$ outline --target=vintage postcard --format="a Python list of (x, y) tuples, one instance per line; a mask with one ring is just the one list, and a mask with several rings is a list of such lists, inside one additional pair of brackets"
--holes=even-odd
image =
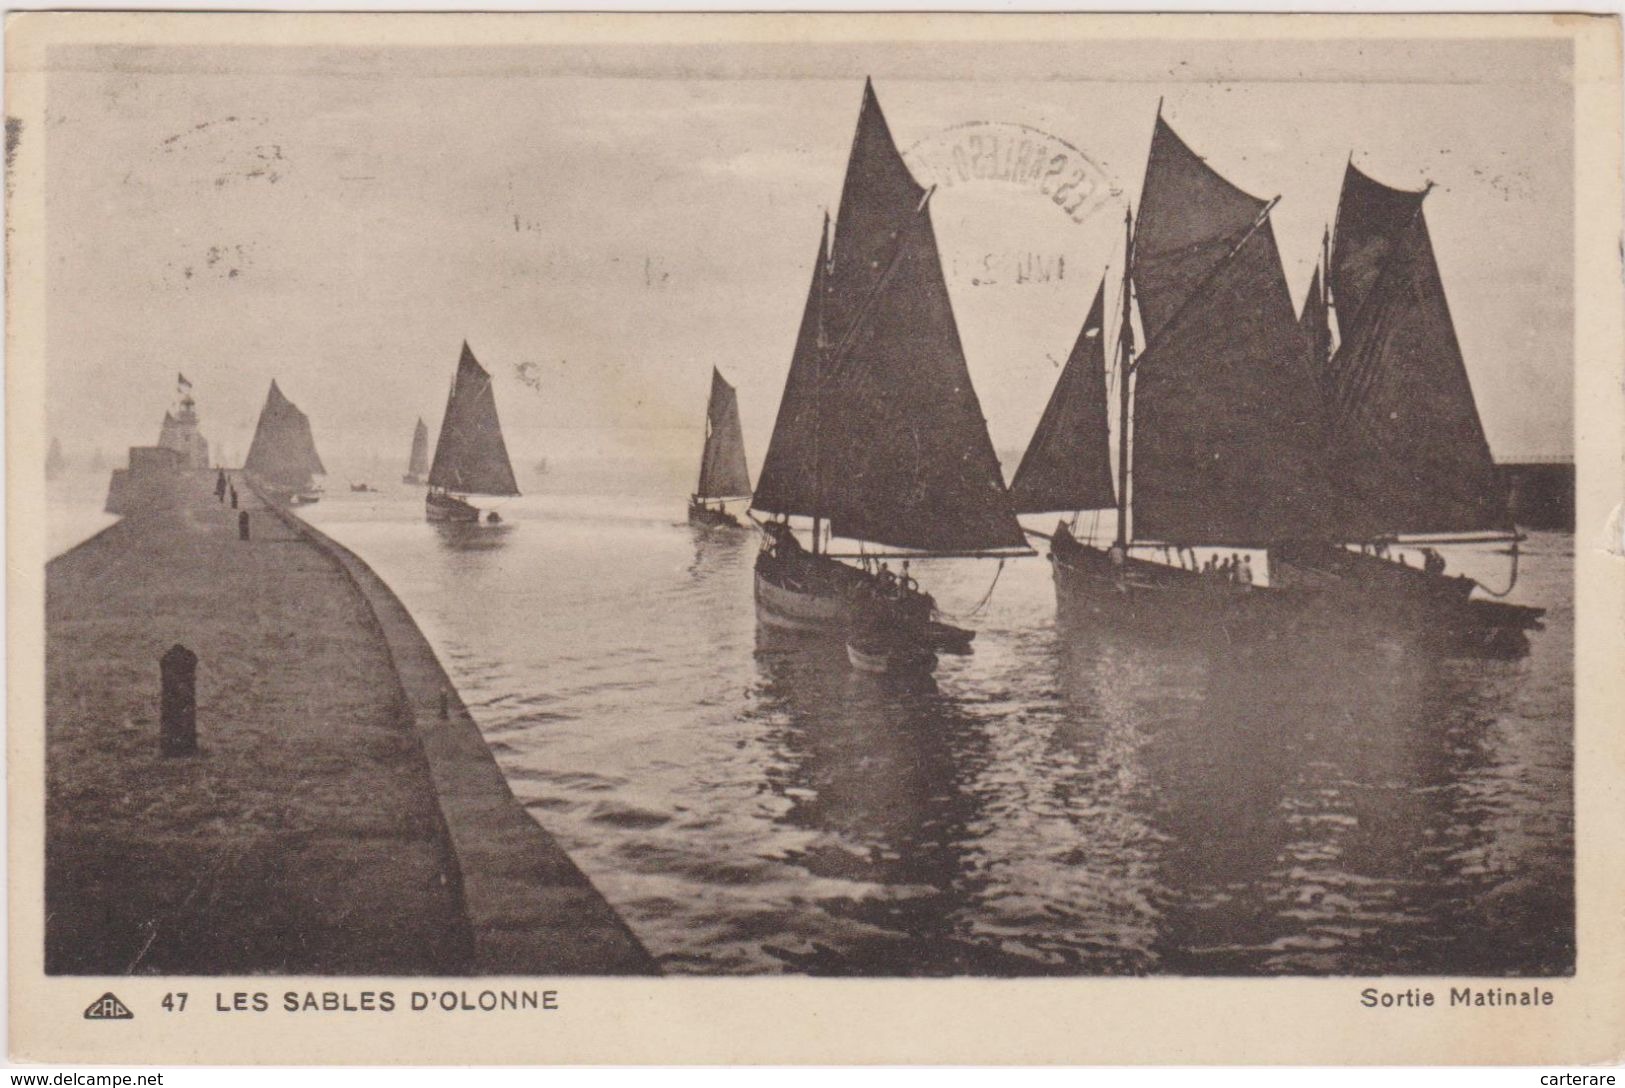
[(1593, 16), (385, 15), (55, 14), (11, 16), (6, 51), (10, 1049), (18, 1061), (156, 1063), (1596, 1063), (1625, 1052), (1622, 735), (1620, 24)]

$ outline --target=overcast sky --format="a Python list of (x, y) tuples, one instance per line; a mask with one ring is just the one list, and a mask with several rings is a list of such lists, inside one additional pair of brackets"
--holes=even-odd
[[(516, 460), (681, 451), (697, 445), (712, 364), (738, 386), (753, 472), (766, 449), (826, 208), (834, 213), (865, 76), (870, 74), (895, 136), (926, 183), (940, 183), (932, 210), (972, 375), (1001, 451), (1025, 445), (1106, 263), (1118, 263), (1123, 200), (1137, 198), (1158, 101), (1180, 135), (1226, 177), (1258, 196), (1283, 196), (1273, 216), (1296, 300), (1301, 301), (1349, 154), (1367, 174), (1397, 187), (1438, 183), (1425, 209), (1490, 443), (1500, 458), (1571, 452), (1573, 156), (1569, 51), (1566, 42), (1118, 43), (1073, 45), (547, 47), (348, 50), (301, 48), (53, 49), (47, 104), (49, 429), (73, 450), (153, 443), (178, 369), (193, 380), (207, 437), (241, 459), (271, 377), (308, 413), (330, 466), (373, 451), (404, 462), (416, 416), (436, 430), (463, 339), (496, 377), (498, 404)], [(1035, 140), (1069, 155), (1100, 188), (1070, 215), (1031, 185), (952, 177), (953, 154), (977, 139)]]

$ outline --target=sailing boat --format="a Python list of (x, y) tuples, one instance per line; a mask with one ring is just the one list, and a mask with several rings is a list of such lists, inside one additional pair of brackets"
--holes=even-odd
[(428, 431), (425, 423), (420, 416), (415, 425), (407, 471), (402, 478), (402, 483), (410, 485), (422, 485), (429, 470), (428, 445)]
[(750, 499), (751, 491), (735, 388), (726, 381), (714, 366), (707, 412), (706, 434), (697, 489), (689, 500), (688, 519), (691, 525), (712, 528), (742, 528), (739, 521), (724, 508), (728, 499)]
[[(1311, 350), (1323, 373), (1330, 459), (1339, 466), (1350, 516), (1341, 539), (1359, 550), (1301, 544), (1283, 550), (1277, 560), (1285, 576), (1314, 578), (1330, 573), (1382, 597), (1470, 609), (1471, 622), (1457, 622), (1468, 642), (1488, 651), (1521, 649), (1525, 630), (1538, 628), (1541, 610), (1468, 599), (1477, 583), (1464, 576), (1447, 577), (1445, 558), (1428, 546), (1420, 569), (1391, 559), (1388, 548), (1466, 542), (1511, 544), (1515, 574), (1517, 536), (1505, 482), (1494, 464), (1446, 300), (1423, 209), (1431, 185), (1417, 192), (1391, 188), (1361, 173), (1350, 160), (1345, 172), (1334, 234), (1324, 245), (1322, 267), (1327, 296), (1305, 314), (1315, 323)], [(1331, 350), (1330, 313), (1335, 306), (1342, 341)]]
[[(1316, 372), (1303, 330), (1316, 316), (1295, 314), (1268, 216), (1276, 201), (1258, 199), (1233, 186), (1181, 141), (1158, 112), (1139, 212), (1125, 217), (1125, 267), (1117, 344), (1119, 411), (1116, 541), (1107, 549), (1077, 540), (1062, 522), (1050, 544), (1060, 608), (1084, 608), (1099, 620), (1155, 633), (1253, 633), (1271, 637), (1307, 626), (1341, 631), (1364, 619), (1442, 635), (1453, 644), (1492, 642), (1535, 623), (1539, 610), (1466, 599), (1473, 582), (1435, 581), (1418, 593), (1398, 593), (1361, 572), (1361, 556), (1341, 546), (1344, 540), (1370, 539), (1362, 499), (1343, 462), (1336, 482), (1328, 469), (1327, 440), (1336, 431), (1322, 391), (1333, 379)], [(1073, 448), (1084, 461), (1098, 462), (1106, 428), (1096, 411), (1073, 434)], [(1049, 506), (1102, 509), (1107, 495), (1098, 491)], [(1136, 359), (1132, 312), (1136, 299), (1146, 345)], [(1196, 548), (1230, 550), (1229, 556), (1199, 561)], [(1042, 476), (1023, 489), (1041, 491)]]
[(295, 505), (318, 502), (319, 492), (315, 485), (314, 476), (325, 475), (326, 471), (316, 450), (308, 417), (287, 399), (273, 379), (242, 469), (257, 479), (272, 496)]
[[(469, 495), (515, 496), (519, 494), (498, 419), (490, 375), (480, 365), (464, 341), (428, 479), (429, 489), (426, 499), (426, 517), (432, 521), (478, 521), (480, 511), (466, 500)], [(494, 523), (501, 519), (493, 510), (486, 519)]]
[[(756, 614), (765, 626), (829, 633), (844, 640), (853, 666), (873, 671), (930, 669), (937, 651), (968, 652), (973, 633), (936, 620), (934, 600), (907, 573), (911, 558), (1028, 555), (964, 359), (929, 215), (930, 192), (918, 185), (897, 150), (871, 84), (867, 81), (832, 239), (827, 215), (785, 389), (751, 509), (779, 516), (762, 525), (765, 539), (755, 567)], [(829, 538), (838, 537), (900, 550), (837, 555), (829, 550)], [(804, 547), (789, 525), (790, 516), (811, 518), (810, 543)], [(886, 559), (903, 559), (902, 572), (893, 574)]]
[(59, 439), (53, 437), (50, 442), (45, 465), (45, 476), (47, 480), (55, 479), (61, 475), (66, 468), (66, 459), (63, 453)]

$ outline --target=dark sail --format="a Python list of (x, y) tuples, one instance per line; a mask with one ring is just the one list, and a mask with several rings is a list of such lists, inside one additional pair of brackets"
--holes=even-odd
[(866, 84), (827, 266), (822, 258), (814, 273), (783, 401), (752, 506), (764, 511), (829, 517), (831, 533), (878, 544), (944, 552), (1025, 547), (961, 348), (923, 189), (915, 181), (894, 145), (871, 84)]
[(1032, 513), (1110, 508), (1116, 504), (1111, 474), (1104, 338), (1104, 286), (1102, 282), (1078, 337), (1009, 489), (1016, 513)]
[(829, 438), (836, 449), (828, 492), (833, 534), (890, 545), (946, 552), (1027, 546), (1015, 516), (964, 359), (928, 213), (923, 210), (902, 230), (894, 270), (852, 335), (848, 353), (834, 359), (837, 411)]
[(1245, 193), (1207, 166), (1159, 116), (1156, 122), (1135, 230), (1133, 280), (1147, 342), (1154, 342), (1170, 320), (1243, 239), (1265, 209), (1267, 202)]
[(735, 390), (714, 367), (707, 413), (706, 437), (697, 492), (700, 498), (724, 498), (749, 497), (751, 489)]
[(490, 375), (480, 366), (465, 341), (446, 409), (429, 478), (429, 485), (463, 494), (515, 495), (519, 493), (499, 424)]
[(326, 473), (316, 449), (308, 418), (284, 395), (273, 379), (244, 464), (244, 470), (271, 484), (293, 488), (309, 488), (314, 475)]
[[(1392, 248), (1410, 224), (1419, 214), (1425, 193), (1392, 189), (1365, 176), (1350, 163), (1346, 169), (1335, 225), (1326, 283), (1338, 312), (1340, 327), (1358, 322), (1369, 293)], [(1346, 338), (1350, 329), (1341, 329)]]
[(428, 431), (425, 423), (420, 417), (416, 423), (412, 443), (408, 469), (410, 475), (421, 477), (427, 472), (429, 467), (428, 448)]
[(1159, 116), (1136, 226), (1132, 273), (1148, 343), (1135, 371), (1130, 524), (1136, 538), (1186, 543), (1255, 544), (1330, 537), (1338, 520), (1323, 464), (1325, 425), (1317, 380), (1311, 375), (1265, 202), (1241, 192), (1190, 151)]
[(1348, 166), (1334, 244), (1353, 247), (1352, 253), (1333, 252), (1333, 268), (1342, 268), (1345, 285), (1336, 292), (1343, 338), (1332, 364), (1333, 459), (1361, 517), (1366, 533), (1413, 533), (1503, 530), (1512, 528), (1506, 491), (1493, 462), (1449, 311), (1422, 207), (1423, 193), (1391, 190)]
[(764, 510), (829, 517), (834, 535), (900, 547), (949, 552), (1025, 547), (966, 367), (923, 190), (914, 180), (894, 145), (872, 88), (866, 84), (822, 294), (817, 271), (775, 433), (754, 504)]
[(911, 223), (927, 191), (916, 182), (896, 147), (870, 81), (866, 81), (862, 105), (845, 176), (830, 255), (831, 265), (825, 329), (834, 346), (852, 327), (897, 250), (898, 233)]
[(1310, 371), (1322, 384), (1323, 393), (1329, 389), (1330, 379), (1331, 334), (1329, 309), (1321, 281), (1321, 271), (1316, 267), (1299, 319), (1299, 328), (1305, 344)]
[(821, 516), (822, 510), (817, 498), (818, 466), (818, 437), (820, 362), (824, 333), (823, 316), (827, 285), (828, 249), (828, 225), (826, 221), (775, 427), (751, 504), (753, 508), (782, 515)]

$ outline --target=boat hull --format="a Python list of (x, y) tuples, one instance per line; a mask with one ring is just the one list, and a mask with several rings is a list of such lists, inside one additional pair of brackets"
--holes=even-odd
[(853, 639), (847, 639), (846, 647), (849, 663), (859, 671), (877, 674), (927, 673), (933, 670), (937, 663), (936, 655), (926, 647), (911, 645), (894, 646), (883, 644), (866, 643)]
[[(1131, 632), (1160, 641), (1222, 640), (1228, 643), (1293, 642), (1396, 637), (1448, 655), (1515, 657), (1528, 651), (1527, 631), (1538, 627), (1539, 610), (1467, 598), (1472, 582), (1409, 571), (1418, 581), (1388, 579), (1386, 571), (1370, 570), (1362, 578), (1326, 569), (1281, 564), (1284, 586), (1241, 586), (1211, 575), (1132, 558), (1114, 563), (1108, 551), (1084, 545), (1058, 533), (1050, 549), (1060, 619)], [(1271, 574), (1277, 574), (1277, 563), (1272, 556)]]
[(700, 501), (691, 499), (688, 508), (687, 520), (690, 525), (701, 528), (742, 530), (744, 528), (737, 518), (720, 507), (709, 507)]
[(768, 626), (786, 630), (844, 636), (850, 624), (849, 611), (843, 598), (834, 595), (803, 591), (780, 584), (758, 570), (755, 576), (755, 598), (758, 621)]
[(452, 495), (431, 491), (426, 497), (425, 511), (427, 519), (431, 521), (462, 522), (477, 522), (479, 518), (479, 510), (471, 504)]
[(294, 506), (314, 504), (320, 500), (320, 492), (314, 489), (301, 489), (283, 485), (260, 483), (260, 491), (272, 501), (283, 505)]
[(755, 600), (758, 622), (765, 627), (839, 640), (847, 645), (849, 662), (867, 671), (890, 672), (903, 668), (930, 671), (938, 652), (968, 654), (975, 633), (931, 619), (931, 598), (921, 593), (887, 594), (875, 575), (831, 560), (804, 554), (788, 559), (765, 551), (758, 556), (755, 573)]

